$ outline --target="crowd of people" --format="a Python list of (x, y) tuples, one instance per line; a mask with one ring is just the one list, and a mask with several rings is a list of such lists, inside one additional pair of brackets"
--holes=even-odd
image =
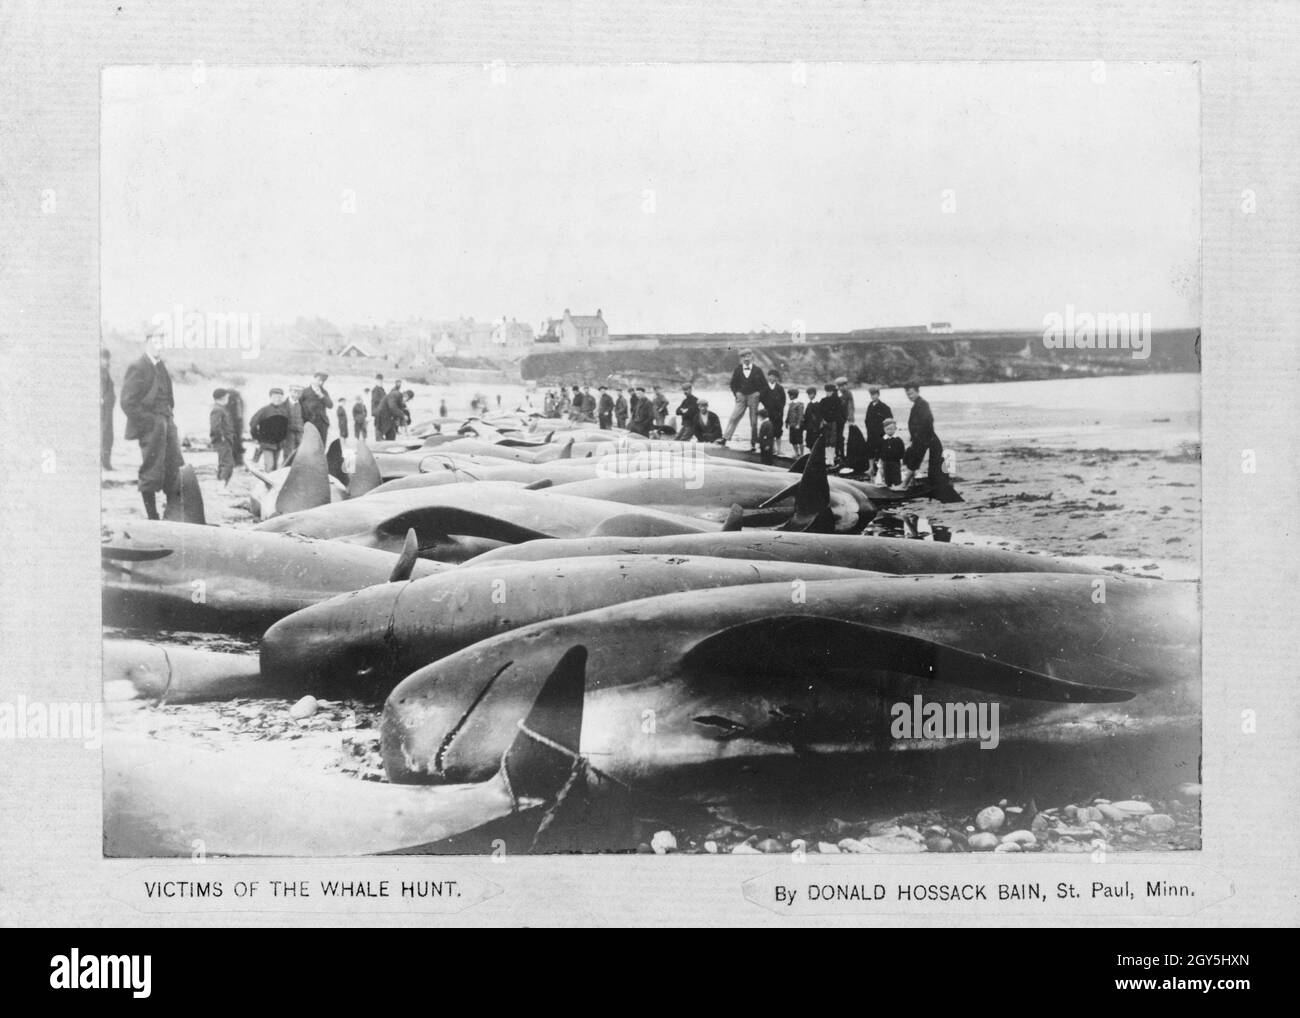
[[(345, 397), (336, 402), (324, 386), (330, 376), (324, 370), (315, 372), (308, 385), (272, 386), (267, 401), (247, 422), (247, 432), (256, 446), (251, 462), (268, 472), (288, 463), (299, 446), (306, 426), (316, 427), (324, 444), (330, 427), (329, 411), (333, 409), (339, 438), (369, 439), (372, 420), (375, 438), (389, 441), (411, 423), (409, 404), (414, 394), (400, 378), (387, 387), (382, 374), (349, 405)], [(111, 354), (101, 348), (101, 468), (112, 471), (115, 406), (119, 406), (126, 418), (125, 439), (139, 442), (142, 458), (137, 481), (147, 518), (158, 519), (158, 493), (170, 500), (179, 496), (183, 452), (174, 417), (175, 400), (171, 374), (162, 358), (162, 336), (153, 333), (145, 338), (143, 354), (127, 366), (119, 399), (111, 373)], [(209, 442), (218, 459), (217, 477), (223, 493), (229, 493), (234, 470), (245, 467), (245, 408), (241, 393), (236, 388), (220, 387), (213, 390), (209, 421)]]
[[(849, 425), (857, 423), (857, 412), (847, 376), (817, 387), (786, 387), (779, 370), (766, 374), (754, 361), (753, 350), (743, 349), (729, 382), (735, 402), (725, 427), (706, 399), (698, 398), (690, 381), (682, 385), (682, 398), (674, 410), (660, 385), (618, 388), (584, 385), (561, 386), (544, 394), (542, 416), (618, 428), (643, 436), (728, 445), (745, 417), (749, 418), (749, 449), (768, 464), (784, 451), (784, 439), (795, 457), (803, 456), (821, 439), (830, 467), (845, 467), (894, 487), (907, 488), (928, 456), (928, 479), (938, 483), (943, 477), (943, 446), (936, 433), (932, 411), (914, 382), (903, 387), (911, 406), (907, 424), (908, 444), (904, 444), (891, 408), (880, 399), (880, 386), (870, 385), (862, 425), (866, 445), (848, 443)], [(314, 426), (326, 442), (333, 408), (339, 438), (369, 439), (392, 440), (411, 423), (410, 402), (415, 395), (400, 378), (388, 386), (382, 374), (349, 405), (346, 397), (335, 403), (325, 386), (330, 375), (322, 369), (305, 386), (271, 387), (268, 401), (248, 420), (248, 432), (257, 447), (252, 462), (268, 472), (290, 462), (307, 426)], [(126, 416), (125, 438), (139, 441), (142, 459), (137, 482), (148, 517), (158, 519), (157, 496), (160, 491), (170, 499), (178, 494), (182, 454), (174, 417), (172, 378), (161, 358), (161, 337), (147, 336), (143, 355), (129, 365), (116, 401), (108, 350), (101, 350), (101, 466), (110, 471), (115, 401)], [(235, 470), (244, 466), (244, 402), (237, 389), (222, 387), (214, 390), (208, 438), (218, 457), (217, 478), (226, 492)], [(473, 400), (479, 413), (489, 409), (486, 395)], [(442, 418), (448, 415), (445, 398), (438, 409)]]
[(843, 375), (819, 387), (787, 387), (779, 370), (766, 373), (755, 363), (752, 349), (742, 349), (729, 384), (735, 403), (725, 427), (706, 400), (695, 397), (692, 382), (682, 385), (683, 398), (670, 416), (670, 402), (660, 386), (615, 388), (599, 385), (594, 393), (590, 385), (563, 385), (545, 393), (542, 416), (598, 425), (600, 429), (620, 428), (645, 437), (659, 436), (728, 445), (745, 417), (749, 419), (749, 450), (769, 464), (784, 452), (783, 439), (796, 459), (822, 438), (829, 465), (880, 478), (880, 482), (900, 489), (909, 486), (927, 455), (929, 480), (938, 482), (943, 472), (943, 446), (935, 431), (933, 414), (915, 382), (903, 387), (911, 406), (907, 423), (908, 443), (904, 444), (891, 408), (881, 399), (879, 385), (868, 385), (869, 398), (861, 423), (866, 448), (848, 449), (849, 426), (858, 423), (858, 414), (848, 378)]

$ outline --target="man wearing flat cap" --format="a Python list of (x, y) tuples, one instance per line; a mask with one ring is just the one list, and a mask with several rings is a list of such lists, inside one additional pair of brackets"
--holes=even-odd
[(758, 432), (757, 409), (768, 391), (769, 386), (762, 370), (753, 363), (753, 350), (744, 347), (739, 353), (740, 362), (733, 372), (729, 386), (736, 401), (725, 432), (716, 444), (725, 445), (730, 441), (741, 418), (748, 412), (751, 432), (750, 451), (756, 451), (758, 442)]
[(310, 386), (303, 391), (299, 399), (304, 425), (313, 424), (318, 429), (323, 446), (329, 427), (329, 421), (327, 410), (333, 407), (333, 400), (323, 386), (328, 377), (328, 373), (318, 370), (313, 376)]

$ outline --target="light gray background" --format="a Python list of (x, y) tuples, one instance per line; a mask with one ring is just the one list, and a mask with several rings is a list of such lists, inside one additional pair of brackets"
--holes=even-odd
[[(1297, 326), (1300, 319), (1300, 191), (1297, 187), (1300, 7), (1289, 3), (977, 4), (787, 3), (504, 4), (489, 12), (470, 4), (369, 3), (29, 3), (6, 3), (0, 11), (0, 341), (6, 383), (0, 407), (6, 455), (0, 479), (0, 562), (5, 563), (0, 621), (0, 698), (96, 699), (100, 680), (97, 399), (100, 70), (118, 64), (589, 63), (639, 61), (1151, 60), (1200, 62), (1203, 116), (1203, 354), (1205, 749), (1204, 852), (1142, 861), (1208, 867), (1232, 881), (1233, 895), (1176, 924), (1296, 923), (1297, 752), (1295, 553)], [(30, 924), (393, 922), (363, 911), (305, 916), (214, 909), (150, 914), (124, 904), (132, 864), (101, 862), (99, 754), (69, 742), (0, 741), (0, 922)], [(731, 858), (572, 858), (428, 863), (427, 877), (477, 874), (505, 892), (455, 917), (412, 922), (792, 924), (743, 900), (741, 881), (791, 863), (755, 856)], [(181, 863), (175, 878), (246, 878), (257, 866)], [(1006, 915), (1008, 925), (1069, 922), (1072, 916), (1045, 908), (1040, 918)], [(329, 870), (357, 877), (381, 873), (384, 862), (330, 865)], [(975, 876), (991, 860), (953, 862), (952, 877)], [(957, 925), (976, 919), (919, 917), (883, 921)], [(1255, 450), (1258, 472), (1242, 474), (1242, 449)], [(1241, 715), (1255, 710), (1258, 731), (1243, 735)], [(42, 192), (55, 191), (57, 211), (41, 213)], [(1256, 195), (1257, 212), (1243, 214), (1242, 193)], [(1106, 863), (1109, 880), (1135, 856)]]

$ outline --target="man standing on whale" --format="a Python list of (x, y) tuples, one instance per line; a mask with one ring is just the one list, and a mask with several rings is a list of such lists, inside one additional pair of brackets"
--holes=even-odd
[(769, 387), (763, 371), (753, 363), (753, 351), (747, 347), (740, 351), (740, 364), (734, 369), (729, 385), (735, 399), (735, 404), (724, 434), (717, 444), (725, 445), (729, 443), (740, 420), (748, 412), (751, 432), (750, 451), (756, 451), (758, 436), (757, 410), (761, 401), (766, 397)]
[(158, 492), (164, 492), (169, 502), (180, 495), (180, 470), (183, 464), (177, 429), (173, 418), (174, 398), (171, 376), (161, 357), (163, 347), (161, 334), (154, 330), (145, 337), (143, 355), (128, 366), (123, 382), (120, 403), (127, 420), (124, 438), (138, 440), (143, 458), (138, 475), (138, 486), (148, 519), (160, 519), (156, 501)]

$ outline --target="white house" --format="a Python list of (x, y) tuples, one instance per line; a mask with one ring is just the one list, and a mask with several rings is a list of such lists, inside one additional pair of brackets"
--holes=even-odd
[(567, 307), (556, 329), (560, 346), (581, 347), (606, 344), (609, 339), (609, 329), (603, 318), (602, 311), (598, 308), (594, 316), (573, 316)]

